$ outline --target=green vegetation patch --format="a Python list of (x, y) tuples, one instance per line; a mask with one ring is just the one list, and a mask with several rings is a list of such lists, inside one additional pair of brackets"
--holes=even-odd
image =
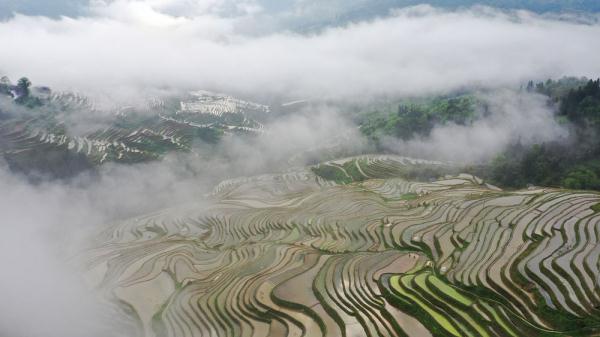
[(527, 335), (556, 336), (561, 334), (535, 327), (521, 318), (515, 317), (508, 317), (503, 305), (495, 301), (461, 289), (452, 285), (428, 269), (423, 269), (412, 274), (394, 275), (385, 275), (381, 280), (381, 286), (384, 290), (384, 294), (389, 298), (391, 302), (402, 310), (413, 315), (422, 323), (436, 336), (466, 336), (470, 335), (483, 336), (495, 336), (499, 330), (503, 336), (523, 336)]
[(310, 168), (318, 176), (324, 179), (335, 182), (339, 184), (348, 184), (353, 182), (353, 180), (342, 168), (335, 166), (327, 164), (321, 164)]
[(461, 95), (457, 96), (429, 98), (418, 100), (406, 100), (387, 106), (380, 107), (373, 110), (361, 113), (361, 132), (377, 143), (382, 136), (391, 136), (407, 140), (419, 136), (427, 136), (435, 126), (451, 123), (462, 125), (467, 125), (473, 122), (478, 116), (479, 107), (486, 108), (473, 95)]
[(313, 172), (322, 178), (330, 181), (334, 181), (339, 184), (345, 184), (362, 181), (369, 177), (361, 170), (368, 169), (368, 163), (363, 159), (350, 159), (341, 164), (329, 163), (320, 164), (311, 168)]
[(402, 194), (400, 197), (401, 200), (408, 200), (406, 201), (414, 200), (418, 198), (418, 195), (415, 193), (405, 193), (407, 194)]

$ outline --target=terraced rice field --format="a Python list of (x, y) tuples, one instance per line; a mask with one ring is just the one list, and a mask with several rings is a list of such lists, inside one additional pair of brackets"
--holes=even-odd
[[(134, 322), (142, 336), (573, 336), (595, 336), (600, 334), (600, 294), (599, 290), (600, 216), (596, 211), (600, 196), (595, 193), (538, 188), (506, 192), (469, 175), (447, 176), (431, 182), (414, 182), (403, 179), (411, 168), (434, 169), (442, 164), (387, 156), (364, 156), (283, 173), (231, 180), (220, 183), (207, 199), (114, 224), (95, 237), (95, 243), (83, 254), (82, 263), (87, 269), (87, 279), (127, 321)], [(344, 171), (336, 174), (335, 167)]]
[(77, 155), (81, 155), (98, 165), (106, 161), (114, 161), (131, 162), (142, 161), (150, 158), (154, 159), (167, 150), (184, 150), (189, 148), (189, 140), (183, 127), (173, 122), (163, 121), (141, 128), (134, 129), (106, 128), (90, 132), (83, 136), (71, 136), (64, 133), (60, 126), (50, 130), (45, 127), (35, 127), (35, 119), (23, 121), (8, 121), (0, 123), (0, 130), (1, 152), (14, 156), (23, 156), (41, 149), (60, 150)]
[(268, 106), (235, 98), (227, 95), (214, 93), (206, 91), (198, 91), (190, 93), (193, 98), (192, 100), (182, 101), (180, 104), (182, 112), (188, 112), (200, 114), (209, 114), (217, 116), (221, 116), (224, 114), (234, 114), (252, 111), (265, 113), (269, 113), (270, 109)]
[(168, 153), (177, 151), (190, 152), (198, 144), (218, 142), (220, 135), (248, 134), (257, 135), (264, 133), (264, 125), (253, 117), (255, 115), (266, 116), (271, 109), (267, 106), (244, 101), (228, 96), (200, 92), (191, 94), (190, 100), (180, 101), (181, 109), (169, 110), (163, 101), (156, 100), (150, 102), (151, 109), (142, 117), (138, 116), (134, 108), (124, 107), (100, 120), (93, 120), (76, 132), (72, 132), (70, 119), (84, 111), (95, 114), (95, 107), (83, 96), (70, 93), (57, 93), (43, 98), (46, 106), (38, 111), (33, 110), (28, 114), (16, 114), (0, 119), (0, 156), (4, 156), (15, 167), (43, 170), (46, 162), (66, 162), (54, 158), (74, 158), (91, 166), (99, 165), (109, 162), (131, 163), (155, 160)]

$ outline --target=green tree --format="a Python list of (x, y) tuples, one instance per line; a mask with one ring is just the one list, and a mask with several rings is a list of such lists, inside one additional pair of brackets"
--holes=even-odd
[(413, 138), (415, 134), (424, 135), (428, 135), (433, 127), (433, 124), (431, 120), (430, 115), (423, 107), (417, 105), (412, 104), (408, 105), (400, 105), (398, 109), (397, 118), (394, 122), (395, 135), (400, 138), (407, 140)]
[(532, 92), (534, 88), (534, 82), (530, 80), (528, 83), (526, 88), (527, 92)]
[(568, 173), (565, 179), (563, 180), (562, 185), (567, 188), (574, 189), (598, 189), (600, 186), (600, 180), (595, 172), (590, 169), (586, 167), (577, 167)]
[(30, 93), (30, 87), (32, 83), (31, 82), (27, 77), (23, 77), (18, 81), (17, 86), (22, 97), (28, 97)]
[(10, 90), (10, 81), (8, 77), (6, 76), (2, 76), (2, 77), (0, 80), (0, 93), (3, 94), (9, 94)]

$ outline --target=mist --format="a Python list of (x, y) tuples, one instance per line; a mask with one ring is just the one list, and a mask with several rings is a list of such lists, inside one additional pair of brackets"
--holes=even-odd
[(91, 290), (81, 274), (79, 256), (84, 249), (89, 248), (89, 240), (110, 222), (161, 209), (168, 206), (199, 199), (210, 190), (205, 177), (195, 178), (193, 172), (175, 164), (176, 158), (159, 162), (130, 166), (108, 165), (95, 174), (83, 174), (69, 181), (46, 180), (34, 183), (24, 177), (9, 171), (4, 163), (0, 163), (0, 206), (2, 234), (0, 238), (0, 261), (5, 267), (0, 278), (0, 335), (20, 337), (76, 337), (87, 336), (96, 337), (133, 336), (133, 331), (120, 327), (119, 322), (123, 317), (102, 300), (99, 293)]
[(468, 125), (458, 125), (453, 123), (436, 126), (427, 137), (420, 137), (406, 141), (395, 138), (388, 137), (383, 140), (383, 147), (392, 152), (401, 153), (405, 155), (440, 160), (450, 161), (460, 165), (476, 163), (483, 163), (492, 159), (507, 146), (518, 142), (526, 146), (551, 141), (567, 141), (569, 137), (569, 130), (567, 126), (559, 124), (555, 116), (555, 108), (548, 103), (548, 98), (542, 95), (505, 89), (492, 92), (477, 94), (478, 98), (488, 106), (488, 112)]

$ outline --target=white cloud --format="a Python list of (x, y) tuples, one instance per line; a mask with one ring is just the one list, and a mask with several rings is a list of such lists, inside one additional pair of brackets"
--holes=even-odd
[(167, 1), (119, 1), (95, 8), (94, 15), (86, 18), (52, 20), (46, 18), (19, 16), (0, 24), (0, 40), (9, 48), (0, 54), (0, 70), (13, 77), (27, 75), (37, 83), (45, 83), (56, 87), (111, 91), (119, 87), (169, 86), (179, 88), (209, 88), (253, 94), (286, 94), (292, 96), (358, 97), (371, 94), (417, 94), (425, 92), (450, 90), (476, 84), (495, 86), (512, 85), (528, 79), (573, 75), (598, 76), (600, 69), (598, 61), (600, 25), (578, 23), (521, 12), (507, 14), (490, 9), (475, 9), (450, 12), (423, 7), (399, 11), (390, 17), (326, 30), (306, 35), (282, 32), (255, 35), (261, 17), (246, 13), (227, 17), (211, 13), (219, 1), (203, 2), (205, 6), (184, 16), (173, 8), (183, 2)]

